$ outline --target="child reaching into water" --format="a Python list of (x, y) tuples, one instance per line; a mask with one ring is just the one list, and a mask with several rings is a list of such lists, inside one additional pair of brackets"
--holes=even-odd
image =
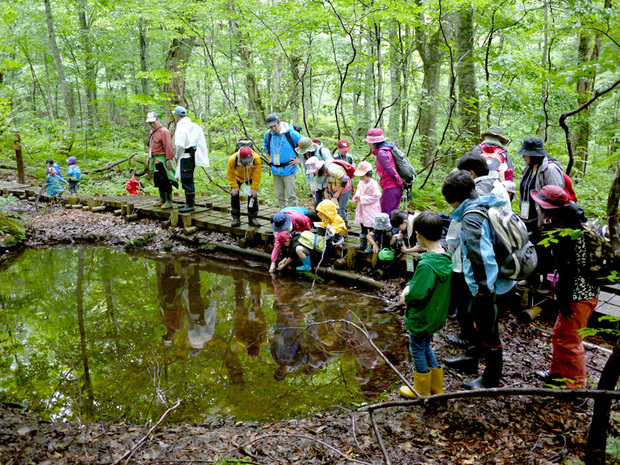
[[(444, 326), (447, 316), (450, 298), (452, 267), (452, 256), (441, 247), (440, 242), (443, 229), (443, 221), (440, 215), (434, 212), (426, 211), (419, 214), (414, 221), (414, 230), (418, 241), (427, 251), (422, 254), (410, 283), (405, 288), (401, 295), (401, 302), (406, 305), (405, 322), (409, 334), (410, 350), (414, 364), (413, 376), (414, 382), (413, 387), (422, 397), (443, 392), (443, 368), (440, 368), (431, 346), (432, 336)], [(417, 398), (416, 394), (407, 386), (401, 386), (400, 395), (409, 398)]]
[(72, 156), (67, 159), (68, 167), (67, 175), (69, 192), (72, 193), (77, 193), (78, 189), (78, 185), (81, 179), (81, 170), (78, 166), (76, 157)]
[(355, 220), (354, 223), (361, 225), (361, 229), (360, 240), (357, 249), (365, 250), (368, 244), (367, 235), (370, 229), (374, 228), (375, 222), (375, 218), (381, 211), (380, 201), (381, 195), (381, 190), (378, 183), (372, 179), (372, 165), (368, 162), (362, 160), (355, 171), (354, 175), (361, 178), (352, 201), (357, 203)]

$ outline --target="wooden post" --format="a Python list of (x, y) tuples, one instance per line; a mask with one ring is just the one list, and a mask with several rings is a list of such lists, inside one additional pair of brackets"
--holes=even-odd
[(177, 227), (179, 218), (178, 210), (170, 210), (170, 223), (171, 227)]
[(127, 214), (127, 203), (126, 201), (122, 201), (121, 204), (121, 215), (124, 216)]
[(18, 181), (21, 184), (25, 184), (25, 176), (23, 160), (22, 151), (20, 143), (21, 141), (19, 133), (15, 133), (15, 142), (11, 148), (15, 150), (17, 167)]
[(127, 215), (133, 214), (134, 210), (134, 204), (132, 203), (128, 203), (127, 206)]

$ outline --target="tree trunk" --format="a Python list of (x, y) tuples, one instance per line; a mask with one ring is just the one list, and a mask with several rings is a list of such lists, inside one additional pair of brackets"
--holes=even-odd
[(398, 33), (399, 25), (397, 22), (391, 22), (388, 28), (389, 40), (391, 47), (391, 51), (389, 55), (390, 59), (389, 63), (390, 69), (390, 97), (392, 102), (396, 102), (389, 110), (389, 133), (400, 146), (404, 146), (403, 139), (400, 135), (401, 123), (402, 102), (401, 95), (402, 91), (401, 66), (403, 55), (398, 51), (402, 48), (400, 38)]
[[(185, 94), (186, 84), (186, 68), (191, 56), (192, 50), (189, 44), (193, 42), (193, 38), (181, 36), (173, 39), (172, 43), (168, 51), (165, 63), (165, 70), (174, 76), (169, 82), (164, 84), (163, 91), (171, 95), (171, 102), (172, 106), (182, 106), (187, 108), (187, 102)], [(183, 29), (178, 32), (183, 35)], [(170, 122), (167, 119), (166, 125)]]
[(382, 114), (383, 102), (383, 74), (381, 40), (381, 32), (380, 23), (376, 22), (374, 24), (374, 38), (376, 43), (375, 47), (376, 47), (375, 51), (377, 60), (376, 80), (375, 85), (376, 95), (377, 113), (382, 115), (377, 124), (379, 128), (383, 126)]
[[(140, 68), (143, 73), (148, 73), (149, 69), (149, 45), (147, 35), (146, 36), (148, 25), (147, 21), (142, 18), (138, 20), (139, 41), (140, 55)], [(150, 81), (145, 75), (141, 79), (141, 91), (144, 96), (150, 96)], [(148, 112), (147, 107), (143, 105), (140, 112), (144, 115)]]
[(70, 130), (75, 130), (75, 110), (67, 81), (65, 77), (64, 70), (55, 36), (52, 13), (50, 4), (50, 0), (43, 0), (46, 14), (46, 22), (48, 31), (49, 45), (53, 55), (56, 68), (67, 115), (68, 126)]
[(86, 334), (84, 322), (84, 315), (83, 300), (84, 294), (83, 290), (84, 272), (84, 250), (80, 248), (78, 251), (78, 266), (76, 284), (76, 304), (78, 323), (80, 334), (80, 340), (81, 358), (84, 370), (84, 384), (85, 396), (84, 400), (85, 410), (85, 414), (82, 419), (87, 421), (92, 419), (94, 414), (93, 408), (94, 402), (89, 366), (88, 353), (86, 343)]
[[(585, 172), (588, 148), (590, 126), (589, 124), (590, 114), (589, 108), (576, 117), (574, 125), (574, 139), (573, 143), (575, 151), (575, 168), (581, 172)], [(583, 67), (589, 60), (589, 41), (588, 32), (582, 29), (579, 36), (578, 57), (578, 65)], [(576, 89), (578, 96), (578, 106), (583, 105), (589, 98), (591, 78), (587, 75), (583, 75), (577, 80)]]
[(86, 1), (82, 1), (78, 14), (81, 33), (81, 39), (84, 52), (84, 65), (85, 69), (84, 78), (84, 85), (88, 119), (87, 126), (92, 129), (97, 120), (97, 105), (96, 66), (92, 50), (91, 31), (91, 27), (87, 9), (88, 5)]
[(457, 46), (457, 78), (459, 93), (458, 103), (459, 107), (460, 128), (463, 130), (463, 139), (467, 146), (472, 146), (478, 142), (480, 133), (479, 98), (477, 91), (476, 75), (474, 59), (474, 13), (472, 7), (466, 7), (458, 13)]

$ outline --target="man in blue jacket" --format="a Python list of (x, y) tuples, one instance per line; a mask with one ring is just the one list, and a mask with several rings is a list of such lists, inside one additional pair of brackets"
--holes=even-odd
[(504, 295), (513, 288), (515, 281), (499, 278), (499, 268), (496, 260), (491, 226), (486, 216), (473, 210), (481, 210), (504, 205), (507, 201), (492, 195), (477, 196), (475, 183), (469, 172), (461, 170), (450, 173), (443, 182), (442, 195), (454, 210), (450, 215), (453, 220), (461, 223), (461, 246), (465, 279), (472, 296), (470, 311), (475, 323), (475, 343), (463, 356), (444, 360), (446, 366), (471, 372), (477, 373), (479, 358), (484, 354), (486, 367), (481, 377), (463, 382), (464, 387), (476, 389), (481, 388), (499, 387), (503, 368), (502, 345), (498, 331), (498, 313), (496, 303), (496, 295)]
[(297, 200), (295, 178), (301, 158), (297, 156), (295, 149), (302, 136), (288, 123), (281, 121), (277, 114), (269, 114), (266, 119), (266, 124), (269, 129), (264, 136), (263, 141), (263, 147), (270, 163), (274, 181), (274, 189), (278, 204), (280, 209), (291, 206), (297, 206)]

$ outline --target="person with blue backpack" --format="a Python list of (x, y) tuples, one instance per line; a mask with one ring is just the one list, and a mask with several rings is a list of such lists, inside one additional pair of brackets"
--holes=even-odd
[(77, 164), (77, 160), (75, 156), (72, 156), (67, 159), (68, 167), (67, 173), (68, 187), (70, 193), (78, 193), (78, 186), (81, 179), (81, 170)]
[(297, 206), (298, 202), (295, 181), (301, 159), (295, 150), (302, 136), (291, 124), (281, 121), (280, 117), (275, 113), (267, 116), (266, 120), (266, 124), (269, 129), (265, 134), (263, 138), (263, 149), (267, 155), (273, 176), (274, 182), (274, 189), (278, 204), (280, 209), (290, 206)]

